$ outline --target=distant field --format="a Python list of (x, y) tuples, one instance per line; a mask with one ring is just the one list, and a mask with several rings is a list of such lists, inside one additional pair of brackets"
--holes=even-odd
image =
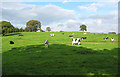
[[(25, 32), (21, 33), (13, 33), (9, 34), (6, 36), (2, 37), (2, 46), (3, 66), (3, 75), (117, 75), (118, 73), (118, 35), (107, 34), (99, 33), (95, 35), (93, 34), (95, 33), (88, 33), (85, 35), (82, 34), (82, 32)], [(74, 38), (88, 37), (87, 38), (87, 39), (81, 41), (81, 45), (73, 45), (72, 47), (72, 39), (69, 37), (68, 36), (72, 34), (70, 33), (76, 33), (74, 34)], [(44, 41), (47, 40), (51, 43), (49, 43), (49, 48), (47, 49), (45, 49), (44, 45)], [(14, 41), (15, 43), (14, 45), (10, 45), (9, 42), (10, 41)], [(55, 35), (54, 37), (50, 37), (50, 33), (54, 33)], [(114, 38), (116, 40), (113, 42), (111, 42), (110, 38)], [(23, 34), (25, 36), (16, 36), (19, 34)], [(105, 37), (109, 37), (109, 39), (108, 40), (104, 40)], [(62, 35), (62, 33), (65, 33), (65, 35)]]

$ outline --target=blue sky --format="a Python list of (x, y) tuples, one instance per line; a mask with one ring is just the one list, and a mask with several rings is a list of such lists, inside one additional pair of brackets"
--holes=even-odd
[[(106, 2), (108, 3), (104, 2), (98, 2), (100, 3), (96, 2), (69, 2), (65, 3), (61, 2), (23, 2), (26, 4), (41, 5), (41, 6), (44, 5), (55, 5), (65, 9), (74, 10), (78, 13), (83, 13), (83, 15), (89, 14), (88, 13), (88, 12), (83, 11), (85, 10), (81, 10), (77, 7), (80, 6), (86, 6), (90, 4), (96, 3), (97, 4), (105, 4), (104, 7), (97, 7), (98, 9), (96, 13), (101, 13), (106, 14), (104, 13), (110, 12), (114, 10), (117, 10), (118, 8), (114, 6), (108, 5), (113, 3), (111, 2)], [(116, 4), (116, 6), (117, 6), (117, 5)], [(94, 13), (95, 15), (95, 12)], [(85, 14), (85, 13), (86, 13), (87, 14)]]
[(42, 29), (46, 30), (46, 27), (51, 27), (52, 31), (61, 31), (59, 30), (68, 31), (79, 31), (79, 26), (83, 24), (87, 25), (87, 28), (88, 32), (98, 32), (107, 33), (112, 31), (117, 32), (118, 32), (118, 16), (117, 11), (118, 13), (118, 7), (117, 2), (71, 2), (67, 1), (57, 2), (35, 2), (31, 0), (31, 2), (6, 2), (2, 3), (2, 8), (1, 6), (2, 12), (2, 20), (10, 21), (14, 26), (19, 28), (21, 27), (25, 28), (26, 26), (26, 22), (32, 19), (37, 20), (39, 20), (42, 24)]

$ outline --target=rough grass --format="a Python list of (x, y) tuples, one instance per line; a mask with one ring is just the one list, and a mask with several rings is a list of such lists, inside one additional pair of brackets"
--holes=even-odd
[[(73, 33), (73, 32), (65, 32), (64, 31), (65, 35), (62, 35), (63, 32), (25, 32), (21, 33), (16, 33), (8, 34), (7, 36), (3, 37), (2, 38), (2, 46), (3, 66), (3, 75), (118, 75), (118, 48), (118, 35), (107, 34), (103, 34), (97, 33), (99, 34), (94, 35), (94, 33), (87, 33), (86, 35), (82, 35), (82, 33), (80, 32), (74, 32), (74, 39), (75, 38), (87, 37), (87, 39), (83, 40), (82, 39), (81, 45), (74, 45), (73, 47), (71, 42), (72, 42), (71, 38), (67, 37)], [(49, 40), (50, 44), (48, 49), (45, 49), (44, 45), (44, 41), (47, 40)], [(9, 42), (10, 41), (14, 41), (15, 43), (14, 45), (10, 45)], [(54, 33), (55, 35), (55, 37), (50, 37), (50, 33)], [(117, 41), (111, 42), (110, 38), (113, 38)], [(16, 36), (19, 34), (23, 34), (25, 36)], [(108, 40), (104, 40), (105, 37), (109, 37), (109, 39)]]

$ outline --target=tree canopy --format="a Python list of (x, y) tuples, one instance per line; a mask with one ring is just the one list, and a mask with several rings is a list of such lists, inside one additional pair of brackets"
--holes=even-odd
[(87, 31), (87, 26), (83, 24), (80, 26), (80, 31)]
[(39, 21), (35, 20), (31, 20), (27, 22), (26, 25), (28, 27), (34, 27), (34, 26), (38, 28), (41, 28), (41, 23)]
[(110, 32), (107, 34), (116, 34), (116, 32)]
[(48, 27), (47, 26), (46, 31), (50, 32), (48, 31), (51, 31), (51, 29), (52, 28)]
[(0, 23), (0, 27), (1, 25), (3, 30), (3, 27), (9, 28), (13, 28), (14, 26), (9, 22), (5, 21), (1, 21)]
[(35, 32), (39, 29), (37, 28), (41, 29), (41, 23), (39, 21), (35, 20), (31, 20), (26, 23), (26, 27), (25, 30), (30, 32), (35, 31)]
[[(2, 33), (4, 37), (6, 35), (4, 34), (15, 32), (21, 32), (19, 28), (15, 28), (10, 22), (6, 21), (1, 21), (0, 24), (0, 26), (2, 30), (0, 33), (1, 35)], [(23, 30), (22, 29), (22, 31), (23, 31)]]
[(2, 32), (3, 36), (7, 33), (9, 33), (13, 32), (14, 26), (9, 22), (5, 21), (1, 21), (0, 23), (0, 27), (2, 27)]

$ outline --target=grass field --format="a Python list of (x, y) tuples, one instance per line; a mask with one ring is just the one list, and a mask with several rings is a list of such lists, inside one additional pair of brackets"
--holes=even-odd
[[(97, 33), (95, 36), (94, 33), (87, 33), (86, 35), (82, 35), (82, 33), (80, 32), (74, 32), (75, 34), (74, 33), (74, 38), (87, 37), (87, 39), (83, 40), (82, 39), (81, 45), (73, 45), (72, 47), (72, 42), (71, 38), (67, 37), (73, 33), (73, 32), (65, 32), (64, 31), (65, 35), (62, 35), (62, 32), (25, 32), (21, 33), (13, 33), (9, 34), (6, 36), (2, 37), (2, 54), (3, 62), (2, 60), (3, 66), (2, 64), (3, 70), (2, 69), (3, 75), (118, 75), (118, 35), (106, 34), (101, 33)], [(49, 40), (49, 48), (45, 49), (44, 44), (45, 39)], [(9, 41), (13, 41), (16, 43), (12, 45), (10, 44), (9, 44)], [(50, 33), (54, 33), (55, 35), (54, 37), (50, 37)], [(116, 40), (113, 42), (111, 42), (110, 38), (114, 38)], [(23, 34), (25, 36), (16, 36), (19, 34)], [(108, 40), (104, 40), (105, 37), (109, 37), (109, 39)]]

